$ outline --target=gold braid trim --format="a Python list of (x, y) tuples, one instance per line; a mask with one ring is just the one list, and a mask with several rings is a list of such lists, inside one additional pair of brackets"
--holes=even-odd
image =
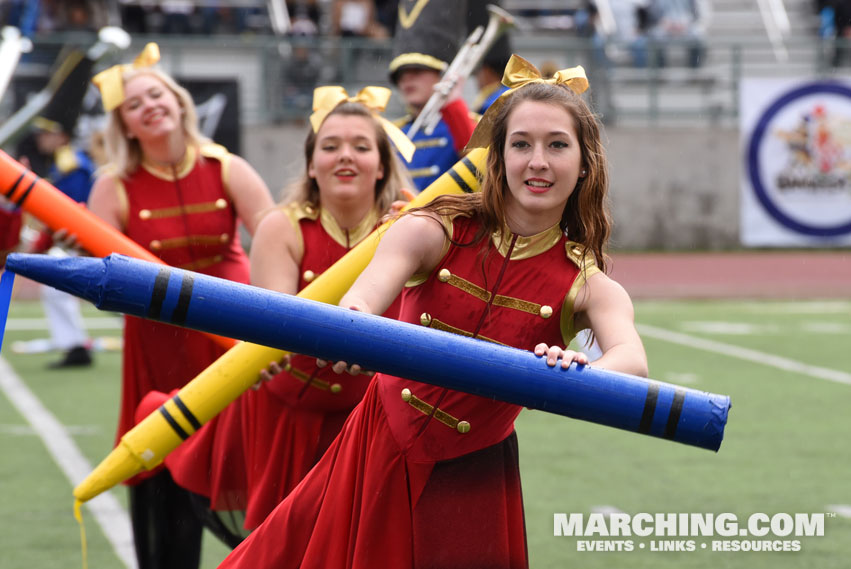
[(537, 315), (540, 314), (541, 305), (533, 302), (506, 296), (498, 295), (494, 299), (493, 304), (498, 306), (510, 308)]
[(217, 256), (202, 259), (181, 265), (178, 268), (196, 271), (216, 264), (223, 260), (223, 255), (215, 255)]
[(156, 250), (170, 249), (190, 245), (210, 245), (226, 243), (229, 239), (229, 234), (223, 234), (221, 235), (201, 235), (185, 236), (161, 240), (157, 240), (157, 245)]
[(413, 395), (408, 388), (402, 390), (402, 399), (410, 405), (425, 415), (429, 415), (438, 421), (462, 434), (470, 431), (470, 425), (468, 422), (460, 420), (440, 409), (436, 409), (431, 405)]
[[(455, 334), (466, 337), (473, 337), (473, 333), (454, 327), (434, 318), (427, 314), (423, 314), (421, 317), (421, 324), (427, 327)], [(506, 344), (484, 336), (479, 335), (475, 338), (481, 340), (500, 345), (506, 345)]]
[[(308, 383), (313, 387), (326, 391), (331, 391), (331, 386), (330, 382), (317, 378), (311, 378), (310, 374), (308, 374), (301, 370), (287, 366), (285, 371), (303, 383)], [(338, 388), (335, 392), (339, 392)]]
[[(489, 301), (491, 297), (491, 293), (484, 289), (458, 276), (451, 274), (447, 278), (442, 270), (438, 277), (441, 282), (445, 282), (485, 302)], [(511, 297), (500, 295), (496, 295), (493, 300), (493, 304), (499, 306), (513, 309), (540, 316), (542, 305), (533, 302)]]
[(448, 139), (444, 137), (436, 137), (438, 138), (423, 139), (416, 141), (415, 145), (417, 149), (439, 147), (444, 147), (448, 145)]
[(139, 211), (139, 216), (141, 220), (158, 219), (181, 216), (183, 214), (196, 214), (217, 211), (226, 209), (229, 205), (224, 198), (220, 198), (213, 202), (205, 202), (193, 204), (189, 204), (185, 206), (175, 206), (166, 208), (154, 209), (144, 209)]

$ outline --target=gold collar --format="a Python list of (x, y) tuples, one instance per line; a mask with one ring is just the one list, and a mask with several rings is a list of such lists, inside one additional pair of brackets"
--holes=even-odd
[(183, 157), (176, 166), (157, 164), (143, 158), (142, 165), (149, 173), (162, 180), (171, 181), (185, 177), (193, 168), (197, 158), (198, 152), (194, 146), (188, 145)]
[(353, 247), (361, 241), (372, 232), (376, 225), (379, 217), (378, 213), (375, 208), (371, 209), (363, 219), (353, 228), (348, 231), (348, 240), (346, 236), (347, 231), (341, 228), (336, 220), (327, 209), (321, 207), (320, 216), (320, 222), (327, 233), (339, 244), (344, 247)]
[[(542, 253), (548, 250), (559, 242), (563, 234), (558, 222), (556, 224), (541, 232), (530, 236), (517, 236), (511, 255), (510, 260), (520, 260), (533, 257)], [(502, 230), (493, 233), (491, 239), (503, 257), (507, 255), (512, 239), (514, 235), (507, 226), (503, 226)]]

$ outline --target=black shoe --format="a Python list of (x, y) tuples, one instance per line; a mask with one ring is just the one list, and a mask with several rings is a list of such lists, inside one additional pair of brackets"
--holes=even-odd
[(93, 365), (93, 360), (89, 351), (85, 346), (78, 346), (69, 350), (61, 360), (48, 364), (48, 369), (59, 369), (69, 367), (80, 367)]

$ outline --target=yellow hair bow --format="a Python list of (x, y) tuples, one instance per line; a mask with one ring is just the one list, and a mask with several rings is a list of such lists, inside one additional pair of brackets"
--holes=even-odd
[(378, 114), (385, 109), (391, 95), (390, 89), (384, 87), (370, 86), (364, 87), (353, 97), (349, 97), (345, 89), (340, 86), (325, 86), (314, 89), (313, 112), (310, 119), (313, 130), (317, 132), (325, 119), (338, 105), (344, 102), (354, 102), (362, 104), (372, 111), (399, 152), (409, 163), (415, 151), (415, 146), (400, 129), (391, 122)]
[(152, 66), (159, 61), (160, 57), (159, 49), (157, 43), (149, 42), (134, 60), (132, 64), (123, 64), (115, 65), (99, 73), (93, 77), (92, 82), (97, 85), (101, 93), (104, 109), (108, 112), (121, 105), (125, 97), (123, 76), (126, 70)]
[(478, 123), (466, 147), (467, 150), (490, 146), (495, 118), (509, 97), (519, 88), (532, 83), (543, 83), (564, 85), (579, 95), (589, 88), (589, 85), (584, 68), (580, 66), (557, 71), (552, 78), (544, 78), (536, 67), (528, 61), (515, 54), (510, 59), (506, 66), (502, 83), (510, 89), (502, 94), (486, 111)]

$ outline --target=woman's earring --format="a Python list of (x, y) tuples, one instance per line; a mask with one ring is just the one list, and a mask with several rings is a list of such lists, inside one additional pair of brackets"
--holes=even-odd
[(584, 176), (583, 177), (587, 175), (587, 171), (586, 169), (582, 169), (580, 173), (580, 176)]

